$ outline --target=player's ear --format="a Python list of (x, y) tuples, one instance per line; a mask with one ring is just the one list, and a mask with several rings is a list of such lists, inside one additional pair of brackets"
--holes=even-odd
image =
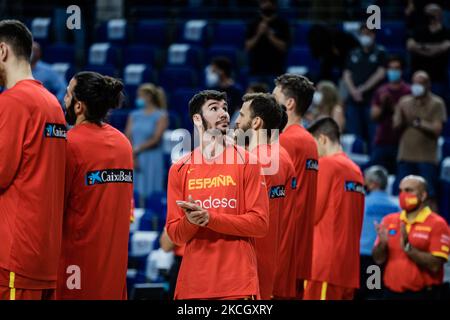
[(262, 119), (259, 117), (255, 117), (252, 121), (252, 128), (253, 130), (257, 130), (261, 128), (263, 123)]
[(8, 47), (5, 42), (0, 42), (0, 61), (1, 61), (5, 62), (8, 55)]
[(295, 100), (292, 98), (288, 98), (286, 101), (286, 105), (285, 103), (286, 109), (288, 111), (294, 111), (295, 105)]

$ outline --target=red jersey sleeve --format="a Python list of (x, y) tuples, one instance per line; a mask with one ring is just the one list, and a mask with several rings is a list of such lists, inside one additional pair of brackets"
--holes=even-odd
[(0, 96), (0, 191), (8, 188), (8, 187), (12, 182), (16, 174), (22, 159), (22, 151), (24, 143), (26, 130), (29, 118), (21, 109), (13, 107), (16, 105), (12, 99)]
[(269, 209), (269, 202), (266, 184), (259, 164), (247, 164), (244, 170), (244, 194), (245, 198), (239, 200), (245, 202), (245, 212), (237, 215), (225, 214), (216, 214), (209, 211), (210, 219), (207, 227), (212, 230), (221, 233), (235, 236), (254, 237), (263, 237), (268, 233)]
[(433, 256), (440, 257), (448, 261), (449, 250), (450, 244), (450, 238), (449, 229), (446, 223), (440, 220), (432, 229), (430, 233), (430, 242), (429, 251)]
[(329, 203), (328, 199), (332, 196), (333, 180), (333, 165), (332, 161), (319, 160), (319, 169), (317, 181), (317, 185), (316, 204), (314, 222), (315, 226), (319, 223), (323, 216), (325, 212), (326, 207)]
[(182, 245), (189, 241), (197, 232), (200, 227), (190, 223), (187, 219), (183, 211), (176, 203), (177, 200), (186, 200), (182, 193), (181, 178), (178, 170), (178, 166), (173, 165), (170, 169), (168, 178), (167, 205), (167, 219), (166, 226), (169, 237), (175, 244)]

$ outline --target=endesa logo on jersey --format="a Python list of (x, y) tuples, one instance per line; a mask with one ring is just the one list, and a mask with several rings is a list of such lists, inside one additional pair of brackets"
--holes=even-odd
[(212, 198), (211, 196), (205, 200), (196, 200), (195, 203), (205, 209), (210, 209), (227, 208), (236, 209), (237, 204), (237, 200), (235, 199), (219, 198)]
[(236, 186), (236, 183), (231, 175), (219, 175), (219, 176), (208, 178), (189, 179), (188, 182), (188, 189), (191, 190), (206, 189), (220, 187)]
[(133, 183), (133, 170), (123, 169), (102, 169), (104, 170), (90, 171), (86, 174), (86, 185), (91, 186), (99, 184), (116, 183)]
[(50, 123), (46, 123), (45, 125), (44, 132), (44, 137), (47, 138), (53, 138), (66, 139), (67, 137), (67, 129), (65, 125), (63, 124)]
[(352, 181), (346, 181), (345, 184), (345, 191), (350, 192), (355, 192), (360, 193), (364, 195), (365, 194), (364, 187), (361, 183), (356, 182)]
[(306, 170), (311, 170), (318, 171), (319, 167), (318, 161), (314, 159), (307, 159), (306, 162)]
[(280, 185), (278, 186), (272, 186), (269, 191), (269, 197), (270, 199), (283, 198), (286, 196), (286, 190), (284, 185)]

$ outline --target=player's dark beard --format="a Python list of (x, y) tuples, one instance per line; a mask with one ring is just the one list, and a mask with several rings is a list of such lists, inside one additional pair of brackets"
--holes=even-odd
[(75, 100), (73, 97), (70, 104), (69, 107), (66, 108), (65, 118), (68, 124), (71, 126), (75, 125), (77, 117), (74, 111)]

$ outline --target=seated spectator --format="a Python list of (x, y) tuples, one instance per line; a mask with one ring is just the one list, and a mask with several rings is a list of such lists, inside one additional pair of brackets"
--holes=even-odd
[(386, 215), (380, 224), (376, 224), (377, 237), (373, 251), (373, 258), (376, 263), (385, 265), (383, 280), (384, 282), (386, 299), (405, 299), (410, 300), (433, 299), (439, 299), (444, 275), (443, 266), (448, 259), (450, 240), (449, 228), (445, 220), (426, 205), (427, 194), (427, 184), (424, 178), (419, 176), (407, 176), (400, 182), (400, 206), (403, 211)]
[(380, 296), (377, 290), (369, 290), (366, 286), (368, 275), (366, 271), (368, 267), (375, 264), (372, 255), (372, 249), (376, 239), (377, 234), (374, 228), (374, 223), (379, 223), (387, 214), (400, 211), (398, 205), (391, 199), (386, 191), (388, 180), (388, 173), (386, 169), (380, 166), (372, 166), (365, 170), (364, 174), (366, 190), (367, 194), (365, 200), (365, 204), (363, 224), (360, 243), (360, 253), (361, 277), (360, 290), (358, 291), (357, 298), (362, 300), (379, 298)]
[(407, 47), (411, 55), (411, 65), (412, 71), (422, 70), (426, 71), (429, 75), (433, 84), (432, 91), (444, 98), (444, 100), (448, 99), (448, 73), (450, 45), (450, 30), (444, 27), (443, 22), (443, 13), (441, 7), (436, 4), (429, 4), (425, 6), (424, 11), (428, 21), (427, 25), (418, 25), (407, 42)]
[(317, 84), (317, 88), (315, 93), (314, 93), (312, 106), (309, 110), (305, 118), (311, 123), (320, 118), (325, 117), (330, 117), (334, 119), (338, 125), (342, 133), (345, 125), (345, 116), (342, 104), (340, 98), (338, 90), (334, 84), (330, 81), (322, 81)]
[(146, 198), (156, 191), (163, 191), (165, 177), (163, 151), (161, 143), (164, 131), (168, 128), (168, 116), (165, 110), (166, 106), (166, 97), (163, 89), (150, 83), (140, 85), (137, 92), (137, 97), (135, 102), (137, 109), (130, 114), (128, 120), (125, 133), (132, 143), (135, 165), (134, 184), (135, 190), (140, 196), (138, 207), (144, 207)]
[(243, 91), (241, 87), (237, 84), (235, 82), (232, 77), (232, 63), (228, 58), (224, 57), (215, 57), (211, 62), (209, 67), (206, 72), (206, 84), (210, 89), (225, 92), (227, 93), (229, 113), (231, 114), (235, 111), (239, 109), (242, 104), (242, 100)]
[(261, 16), (248, 25), (246, 36), (245, 48), (248, 53), (249, 67), (249, 72), (250, 76), (259, 78), (263, 81), (272, 84), (273, 77), (284, 73), (290, 39), (290, 29), (288, 21), (282, 18), (277, 15), (277, 0), (260, 0), (259, 4)]
[(444, 101), (430, 91), (431, 85), (430, 79), (427, 73), (423, 71), (416, 71), (412, 78), (411, 95), (407, 95), (400, 99), (399, 103), (395, 109), (393, 124), (394, 128), (402, 131), (399, 144), (397, 181), (411, 174), (418, 174), (424, 177), (429, 185), (428, 195), (433, 201), (436, 195), (435, 191), (438, 173), (438, 160), (437, 155), (438, 139), (442, 131), (443, 125), (447, 118), (446, 109)]
[(64, 106), (64, 97), (66, 92), (67, 84), (66, 80), (57, 73), (49, 64), (42, 61), (41, 59), (42, 53), (40, 45), (36, 42), (33, 42), (31, 60), (31, 65), (33, 77), (41, 82), (44, 86), (49, 91), (56, 96), (61, 105)]
[(385, 75), (385, 50), (380, 46), (375, 43), (375, 30), (370, 30), (364, 23), (360, 29), (359, 39), (361, 47), (356, 49), (351, 52), (347, 60), (347, 65), (343, 74), (343, 79), (349, 94), (345, 107), (347, 123), (346, 127), (348, 133), (355, 134), (370, 144), (374, 133), (374, 126), (370, 119), (370, 103), (373, 93), (380, 81), (384, 79)]
[(409, 85), (404, 82), (402, 78), (403, 70), (403, 60), (399, 57), (391, 56), (386, 63), (387, 71), (386, 73), (388, 82), (377, 89), (372, 100), (371, 113), (371, 119), (377, 124), (371, 157), (370, 161), (370, 165), (383, 165), (389, 172), (394, 174), (396, 171), (396, 163), (399, 139), (399, 133), (393, 129), (392, 124), (394, 112), (397, 104), (401, 97), (411, 93)]

